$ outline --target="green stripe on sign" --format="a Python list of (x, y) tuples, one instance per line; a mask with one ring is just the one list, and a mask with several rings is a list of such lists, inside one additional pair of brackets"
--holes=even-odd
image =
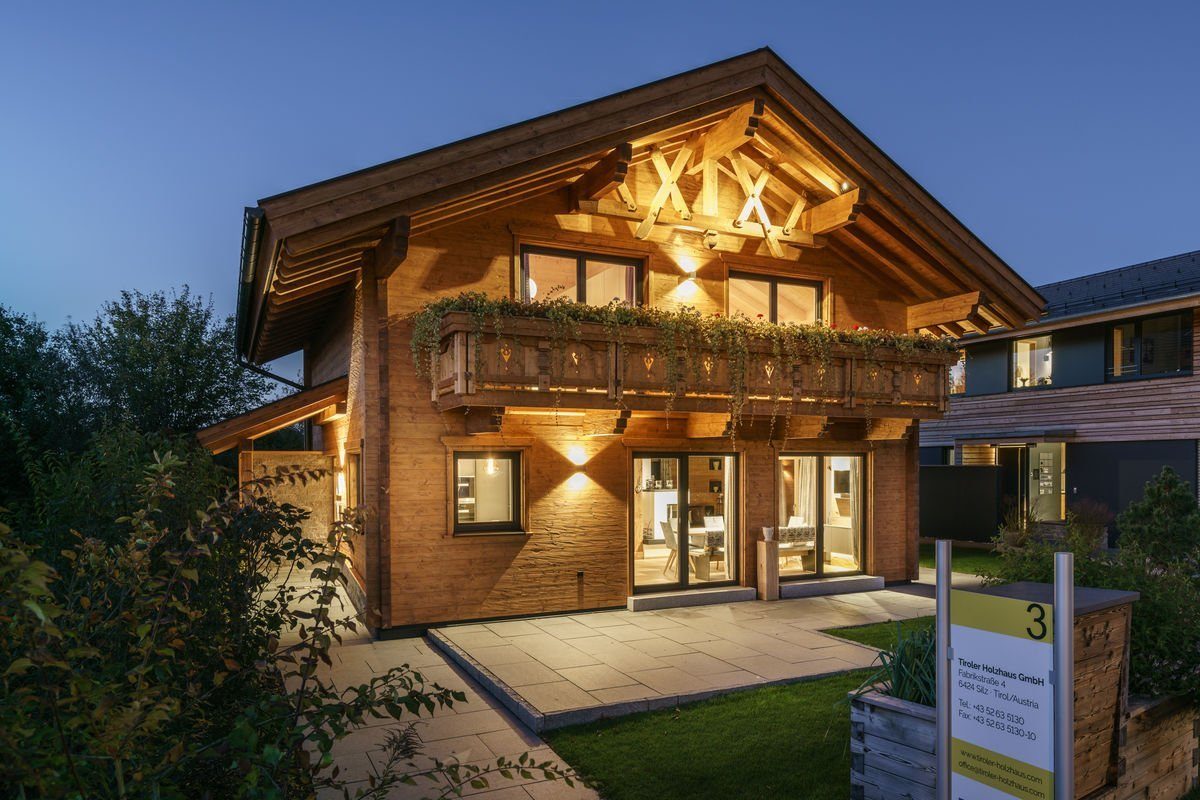
[(950, 600), (951, 624), (969, 627), (1046, 644), (1053, 644), (1053, 607), (1049, 604), (983, 594), (964, 590), (952, 590)]
[(952, 771), (1021, 800), (1053, 800), (1053, 773), (955, 738), (952, 741)]

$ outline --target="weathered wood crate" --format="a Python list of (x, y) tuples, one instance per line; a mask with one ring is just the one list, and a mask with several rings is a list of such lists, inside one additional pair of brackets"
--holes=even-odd
[(913, 800), (934, 800), (936, 773), (936, 721), (934, 708), (905, 701), (875, 692), (870, 692), (851, 699), (851, 797), (855, 800), (882, 800), (896, 798), (907, 798)]

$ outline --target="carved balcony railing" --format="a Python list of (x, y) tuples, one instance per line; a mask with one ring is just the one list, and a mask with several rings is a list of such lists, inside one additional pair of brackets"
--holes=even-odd
[[(660, 331), (646, 327), (622, 328), (618, 342), (604, 324), (580, 323), (567, 336), (555, 335), (555, 322), (538, 318), (505, 318), (498, 333), (490, 323), (479, 334), (470, 313), (449, 311), (442, 318), (441, 343), (432, 363), (432, 401), (443, 410), (463, 407), (624, 408), (635, 410), (662, 410), (668, 407), (679, 412), (728, 412), (731, 395), (731, 358), (696, 346), (671, 372), (675, 385), (668, 386), (668, 370), (658, 346)], [(910, 353), (835, 343), (824, 358), (799, 357), (793, 364), (775, 355), (770, 341), (750, 340), (744, 362), (744, 415), (787, 413), (786, 403), (794, 403), (791, 414), (933, 418), (943, 415), (947, 400), (947, 369), (956, 359), (955, 354), (920, 350)]]

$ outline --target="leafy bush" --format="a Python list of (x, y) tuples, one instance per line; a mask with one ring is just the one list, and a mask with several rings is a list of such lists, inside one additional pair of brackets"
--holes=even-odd
[(1121, 532), (1118, 544), (1123, 547), (1135, 545), (1150, 558), (1163, 562), (1194, 558), (1200, 547), (1200, 513), (1193, 490), (1171, 467), (1164, 467), (1161, 473), (1152, 481), (1146, 484), (1145, 494), (1142, 500), (1131, 503), (1118, 517), (1118, 526)]
[[(1200, 603), (1200, 578), (1195, 569), (1195, 549), (1188, 549), (1190, 516), (1195, 510), (1195, 499), (1190, 497), (1191, 512), (1179, 503), (1178, 478), (1169, 468), (1147, 486), (1145, 498), (1120, 517), (1122, 532), (1119, 549), (1111, 552), (1097, 547), (1097, 529), (1093, 519), (1069, 513), (1065, 537), (1055, 540), (1030, 536), (1019, 546), (1004, 546), (1003, 536), (997, 537), (999, 558), (986, 577), (993, 584), (1021, 581), (1053, 582), (1055, 551), (1071, 551), (1075, 557), (1075, 582), (1077, 586), (1140, 592), (1140, 597), (1133, 607), (1131, 637), (1130, 690), (1147, 695), (1191, 695), (1200, 699)], [(1153, 525), (1162, 524), (1176, 550), (1153, 541)], [(1134, 525), (1126, 530), (1127, 521)]]
[[(331, 648), (359, 623), (339, 609), (339, 585), (346, 580), (339, 551), (351, 541), (352, 524), (336, 522), (324, 543), (314, 543), (300, 534), (306, 511), (271, 501), (266, 492), (279, 483), (311, 480), (317, 472), (285, 472), (191, 508), (191, 517), (170, 506), (198, 489), (182, 485), (178, 476), (194, 477), (183, 460), (167, 452), (144, 469), (132, 502), (113, 523), (100, 518), (103, 539), (78, 532), (62, 549), (58, 569), (37, 558), (35, 544), (0, 524), (0, 634), (4, 647), (0, 670), (0, 787), (4, 796), (51, 798), (304, 798), (321, 788), (351, 797), (383, 797), (394, 784), (416, 780), (399, 769), (415, 752), (416, 738), (404, 723), (393, 727), (380, 770), (364, 785), (347, 788), (330, 757), (333, 744), (358, 725), (373, 720), (401, 720), (464, 701), (463, 695), (428, 682), (408, 666), (398, 666), (357, 686), (340, 689), (330, 676)], [(437, 763), (428, 777), (439, 795), (486, 784), (488, 774), (567, 777), (563, 769), (525, 757), (484, 766)], [(312, 585), (287, 580), (290, 570), (311, 570)]]

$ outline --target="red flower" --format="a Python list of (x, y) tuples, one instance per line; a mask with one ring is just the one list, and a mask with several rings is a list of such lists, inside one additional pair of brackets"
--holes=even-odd
[(830, 322), (829, 324), (829, 328), (832, 329), (836, 329), (837, 327), (835, 323)]
[(759, 313), (758, 315), (757, 313), (757, 318), (761, 319), (765, 316), (761, 313)]

